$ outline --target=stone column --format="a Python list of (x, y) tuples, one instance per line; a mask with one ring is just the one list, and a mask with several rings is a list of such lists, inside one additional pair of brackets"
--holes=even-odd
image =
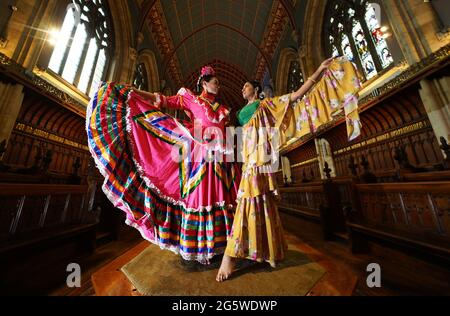
[(132, 83), (132, 82), (134, 79), (134, 75), (137, 67), (138, 61), (138, 55), (137, 50), (131, 47), (129, 47), (129, 67), (127, 76), (127, 80), (124, 81), (127, 82)]
[[(50, 60), (54, 47), (49, 41), (51, 37), (51, 31), (60, 29), (60, 25), (54, 28), (52, 20), (54, 19), (53, 13), (60, 1), (51, 0), (53, 1), (43, 1), (39, 9), (36, 20), (33, 22), (35, 27), (40, 30), (29, 34), (29, 39), (26, 40), (31, 42), (28, 51), (23, 50), (21, 58), (21, 62), (28, 70), (32, 71), (36, 65), (46, 68)], [(39, 60), (44, 60), (46, 61), (45, 65), (39, 65)]]
[(0, 6), (2, 10), (2, 11), (0, 15), (0, 48), (5, 48), (8, 43), (8, 31), (9, 23), (12, 17), (17, 10), (16, 4), (17, 0), (11, 0), (5, 2), (1, 5)]
[(319, 166), (322, 180), (323, 179), (327, 179), (326, 174), (324, 171), (325, 167), (325, 163), (328, 163), (328, 167), (332, 170), (331, 173), (331, 177), (336, 177), (336, 170), (334, 161), (331, 149), (331, 147), (328, 141), (324, 139), (315, 139), (316, 149), (318, 156)]
[(285, 157), (282, 157), (282, 161), (281, 159), (282, 165), (283, 176), (284, 182), (286, 178), (287, 179), (287, 183), (292, 183), (291, 165), (290, 164), (289, 158)]
[(438, 79), (423, 79), (420, 83), (421, 88), (419, 91), (422, 100), (435, 134), (437, 138), (444, 137), (448, 142), (450, 139), (450, 76), (445, 76)]
[(302, 49), (302, 53), (309, 57), (303, 59), (303, 65), (304, 77), (306, 78), (312, 75), (325, 57), (323, 54), (324, 52), (323, 42), (321, 37), (326, 10), (327, 1), (307, 1), (304, 26), (303, 25), (302, 41), (301, 46), (305, 46)]
[(448, 44), (450, 39), (447, 36), (440, 34), (439, 19), (430, 2), (421, 0), (391, 0), (382, 2), (384, 8), (403, 53), (409, 64), (413, 64), (426, 57), (433, 52)]
[(0, 81), (0, 144), (4, 141), (8, 142), (15, 125), (18, 116), (21, 108), (24, 97), (23, 86), (21, 85), (6, 84)]

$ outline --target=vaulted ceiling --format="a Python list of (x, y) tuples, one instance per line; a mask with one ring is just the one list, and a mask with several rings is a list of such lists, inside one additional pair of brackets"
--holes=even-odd
[(160, 68), (164, 74), (171, 78), (178, 87), (185, 86), (189, 88), (194, 88), (201, 68), (207, 64), (215, 67), (221, 82), (221, 90), (220, 95), (223, 102), (232, 107), (242, 105), (241, 90), (244, 81), (253, 78), (262, 79), (266, 71), (270, 72), (270, 68), (276, 49), (280, 42), (283, 33), (289, 22), (294, 29), (293, 8), (292, 0), (143, 0), (141, 4), (141, 16), (139, 24), (139, 31), (143, 30), (145, 25), (148, 25), (158, 49), (164, 61)]

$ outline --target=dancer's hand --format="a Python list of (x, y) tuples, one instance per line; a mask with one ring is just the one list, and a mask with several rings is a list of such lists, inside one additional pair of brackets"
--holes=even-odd
[(321, 76), (323, 71), (329, 68), (335, 58), (330, 58), (326, 60), (325, 60), (311, 77), (309, 77), (307, 81), (299, 88), (299, 90), (291, 94), (291, 102), (293, 103), (300, 99), (304, 97), (309, 90), (316, 84)]
[(333, 61), (334, 61), (335, 57), (331, 58), (330, 58), (324, 61), (323, 61), (318, 70), (321, 72), (329, 68)]
[(155, 94), (149, 92), (143, 91), (133, 87), (131, 90), (135, 93), (142, 97), (143, 98), (150, 101), (154, 102), (156, 101), (156, 97)]
[(135, 87), (131, 87), (131, 91), (132, 91), (137, 94), (141, 94), (145, 91), (142, 91), (138, 89)]

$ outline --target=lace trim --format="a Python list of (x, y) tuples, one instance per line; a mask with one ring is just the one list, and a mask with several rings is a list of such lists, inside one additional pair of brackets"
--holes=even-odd
[(161, 250), (168, 250), (176, 254), (181, 256), (184, 260), (191, 261), (197, 261), (203, 265), (207, 265), (209, 260), (213, 259), (215, 256), (223, 254), (225, 251), (225, 247), (215, 248), (214, 253), (208, 254), (193, 254), (182, 251), (179, 246), (171, 245), (164, 244), (157, 240), (149, 238), (146, 233), (146, 230), (142, 228), (142, 226), (138, 224), (127, 218), (125, 223), (129, 226), (134, 228), (138, 230), (142, 237), (144, 239), (150, 242), (155, 245), (160, 247)]

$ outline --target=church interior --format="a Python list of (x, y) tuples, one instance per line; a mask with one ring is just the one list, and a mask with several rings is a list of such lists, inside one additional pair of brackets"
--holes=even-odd
[[(245, 296), (395, 296), (450, 295), (450, 5), (446, 0), (54, 0), (0, 0), (0, 292), (4, 295), (86, 296), (230, 295)], [(278, 208), (292, 257), (279, 269), (249, 266), (229, 281), (217, 286), (215, 279), (219, 261), (205, 267), (183, 262), (171, 252), (159, 249), (143, 239), (137, 230), (125, 224), (125, 215), (111, 203), (102, 191), (104, 179), (97, 169), (89, 151), (86, 130), (86, 110), (100, 82), (116, 82), (130, 85), (140, 90), (172, 96), (183, 86), (194, 91), (200, 70), (207, 64), (215, 68), (220, 82), (219, 101), (231, 108), (230, 121), (236, 124), (236, 113), (245, 105), (241, 88), (247, 80), (258, 79), (266, 96), (280, 96), (294, 91), (303, 85), (325, 58), (344, 56), (354, 63), (362, 77), (358, 103), (362, 134), (349, 142), (343, 113), (314, 132), (290, 141), (279, 150), (282, 162), (276, 176), (281, 197)], [(182, 110), (168, 109), (164, 112), (178, 119), (187, 119)]]

